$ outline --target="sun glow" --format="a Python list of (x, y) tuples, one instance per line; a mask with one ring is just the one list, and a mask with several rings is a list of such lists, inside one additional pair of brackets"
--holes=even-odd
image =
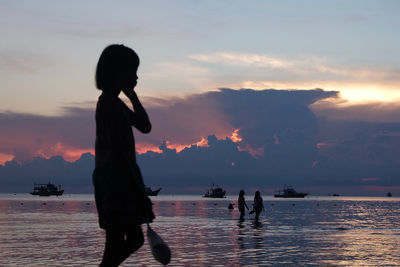
[(149, 143), (137, 143), (135, 146), (136, 152), (139, 154), (143, 154), (148, 152), (149, 151), (161, 154), (162, 152), (162, 151), (159, 147)]
[(171, 143), (170, 141), (166, 141), (166, 145), (168, 149), (175, 149), (178, 153), (185, 149), (186, 148), (191, 148), (192, 146), (205, 147), (209, 147), (209, 146), (208, 142), (206, 138), (202, 137), (200, 141), (190, 144), (184, 145), (186, 144), (181, 144)]
[(6, 163), (4, 162), (11, 161), (14, 157), (14, 156), (10, 154), (8, 154), (0, 153), (0, 165), (4, 165)]
[(240, 129), (238, 129), (240, 128), (236, 129), (232, 132), (231, 136), (227, 137), (230, 138), (233, 142), (237, 143), (242, 141), (243, 139), (240, 137), (239, 132)]
[[(208, 140), (204, 137), (200, 137), (202, 138), (198, 141), (190, 144), (184, 144), (174, 143), (170, 141), (166, 140), (166, 147), (169, 149), (174, 150), (178, 153), (187, 148), (191, 148), (192, 146), (203, 147), (209, 147)], [(136, 146), (136, 150), (138, 154), (142, 154), (146, 153), (150, 151), (162, 154), (163, 152), (159, 147), (149, 143), (137, 143)], [(235, 129), (231, 134), (231, 135), (223, 137), (222, 139), (227, 138), (231, 140), (235, 143), (240, 143), (243, 139), (240, 137), (239, 132), (240, 129)], [(247, 152), (247, 149), (243, 149), (243, 151), (246, 150)]]
[(375, 83), (339, 82), (326, 82), (322, 81), (310, 82), (288, 82), (266, 81), (244, 81), (240, 84), (242, 88), (251, 88), (257, 90), (261, 90), (271, 88), (286, 90), (299, 89), (308, 89), (312, 90), (316, 88), (320, 88), (326, 91), (339, 91), (339, 96), (343, 99), (349, 101), (350, 103), (358, 103), (375, 101), (390, 102), (400, 99), (400, 95), (399, 84), (387, 83)]
[(49, 149), (43, 150), (45, 149), (42, 149), (38, 150), (36, 154), (38, 156), (48, 159), (54, 156), (62, 156), (63, 159), (69, 162), (73, 162), (77, 160), (85, 153), (90, 153), (93, 155), (95, 154), (94, 149), (82, 149), (73, 147), (65, 144), (61, 142), (58, 142)]

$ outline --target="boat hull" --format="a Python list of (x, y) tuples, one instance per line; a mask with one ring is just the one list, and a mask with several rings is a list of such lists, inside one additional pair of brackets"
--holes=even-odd
[(204, 198), (225, 198), (225, 194), (223, 195), (214, 196), (210, 195), (203, 195)]
[(203, 195), (203, 197), (208, 198), (225, 198), (226, 191), (219, 187), (214, 187), (214, 183), (209, 190)]
[(61, 196), (64, 192), (64, 190), (60, 190), (56, 192), (30, 192), (31, 195), (46, 196)]
[(150, 189), (151, 190), (146, 190), (146, 195), (149, 196), (157, 196), (159, 192), (160, 192), (162, 188), (160, 188), (158, 189), (153, 191)]

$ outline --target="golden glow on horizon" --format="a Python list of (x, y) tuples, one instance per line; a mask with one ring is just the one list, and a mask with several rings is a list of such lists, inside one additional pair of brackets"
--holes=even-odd
[(255, 81), (245, 81), (241, 83), (241, 88), (251, 88), (256, 90), (271, 89), (279, 89), (286, 90), (299, 89), (312, 90), (316, 88), (320, 88), (326, 91), (339, 91), (342, 99), (349, 101), (349, 104), (368, 102), (374, 102), (378, 101), (387, 102), (395, 101), (400, 99), (400, 84), (386, 83), (367, 83), (345, 82), (287, 82), (265, 81), (253, 82)]
[(150, 151), (161, 154), (162, 152), (162, 150), (158, 147), (152, 144), (146, 143), (139, 143), (135, 144), (136, 153), (140, 154), (143, 154), (149, 151)]
[(230, 138), (233, 142), (238, 143), (236, 142), (241, 142), (243, 140), (240, 136), (238, 132), (239, 132), (240, 129), (239, 128), (235, 129), (232, 133), (232, 135), (227, 138)]
[[(185, 149), (185, 148), (189, 148), (193, 146), (204, 147), (209, 147), (208, 140), (204, 137), (202, 137), (200, 141), (194, 143), (188, 144), (183, 144), (173, 143), (169, 141), (166, 141), (166, 147), (169, 149), (175, 149), (178, 153)], [(158, 147), (152, 144), (146, 143), (139, 143), (137, 144), (136, 145), (136, 150), (138, 154), (143, 154), (149, 151), (151, 151), (162, 154), (162, 150)], [(226, 136), (226, 138), (228, 138), (232, 140), (232, 142), (237, 143), (242, 141), (242, 139), (238, 133), (240, 129), (239, 128), (234, 130), (230, 136)]]
[(208, 142), (208, 140), (206, 138), (202, 137), (202, 138), (199, 142), (195, 143), (197, 146), (202, 147), (209, 147)]
[(209, 146), (208, 142), (206, 138), (202, 137), (200, 141), (188, 145), (172, 143), (168, 141), (166, 141), (167, 148), (171, 149), (175, 149), (178, 153), (185, 149), (185, 148), (189, 148), (193, 146), (204, 147), (209, 147)]
[[(186, 148), (190, 148), (191, 146), (208, 147), (208, 142), (206, 138), (202, 137), (200, 141), (190, 144), (181, 144), (171, 143), (170, 141), (166, 141), (166, 147), (169, 149), (175, 149), (178, 153), (182, 151), (182, 150)], [(146, 153), (150, 151), (161, 154), (163, 152), (159, 147), (149, 143), (137, 143), (136, 146), (136, 151), (138, 154), (142, 154)]]
[(58, 142), (53, 146), (51, 147), (49, 151), (47, 150), (40, 149), (36, 154), (41, 157), (48, 159), (54, 156), (62, 156), (63, 159), (69, 162), (72, 162), (78, 160), (84, 153), (88, 153), (88, 152), (94, 155), (94, 149), (80, 149), (69, 146), (60, 142)]
[(4, 162), (11, 161), (14, 157), (14, 156), (9, 154), (0, 153), (0, 165), (4, 165), (6, 163)]
[[(49, 159), (54, 156), (62, 156), (63, 159), (69, 162), (73, 162), (80, 158), (82, 154), (87, 153), (95, 154), (94, 149), (81, 149), (72, 147), (61, 142), (57, 142), (56, 144), (47, 149), (39, 149), (35, 154), (35, 156), (39, 156), (46, 159)], [(206, 138), (202, 137), (199, 141), (191, 144), (179, 144), (166, 141), (166, 145), (168, 149), (175, 149), (178, 153), (185, 149), (193, 146), (204, 147), (209, 147), (208, 141)], [(161, 154), (163, 152), (159, 147), (149, 143), (136, 143), (136, 152), (141, 155), (150, 151)], [(242, 140), (238, 133), (239, 129), (235, 129), (230, 136), (225, 136), (235, 142), (235, 143), (243, 141)], [(6, 161), (11, 161), (14, 157), (14, 155), (0, 153), (0, 164), (4, 165)], [(242, 151), (245, 150), (247, 151), (247, 149), (242, 149)]]

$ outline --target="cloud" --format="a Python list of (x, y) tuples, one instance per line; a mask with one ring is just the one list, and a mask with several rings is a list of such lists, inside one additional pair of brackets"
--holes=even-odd
[(40, 71), (45, 68), (49, 68), (49, 66), (53, 65), (53, 61), (49, 57), (39, 53), (34, 52), (30, 52), (19, 50), (4, 50), (0, 52), (0, 71), (8, 72), (12, 72), (17, 71), (15, 72), (30, 73), (36, 73)]
[(294, 62), (278, 58), (263, 54), (239, 53), (217, 52), (216, 53), (204, 54), (194, 54), (189, 56), (189, 58), (197, 61), (209, 63), (214, 63), (231, 66), (249, 67), (274, 68), (288, 68), (294, 65)]
[(69, 24), (63, 24), (59, 21), (59, 25), (55, 26), (52, 30), (55, 32), (82, 38), (106, 38), (111, 39), (115, 38), (124, 39), (130, 36), (157, 36), (153, 29), (135, 26), (128, 23), (117, 23), (105, 25), (101, 21), (95, 22), (91, 21), (81, 22), (69, 21)]
[(397, 89), (400, 84), (400, 71), (397, 67), (389, 68), (381, 68), (366, 65), (358, 66), (342, 62), (338, 59), (325, 58), (312, 55), (302, 55), (291, 58), (266, 54), (223, 52), (216, 52), (205, 54), (192, 54), (187, 57), (193, 61), (193, 64), (199, 64), (204, 67), (207, 67), (213, 70), (209, 76), (214, 80), (214, 84), (224, 84), (233, 87), (239, 86), (243, 88), (252, 88), (256, 89), (271, 88), (280, 88), (284, 89), (295, 88), (324, 88), (328, 90), (340, 91), (344, 97), (352, 101), (357, 101), (369, 99), (388, 100), (396, 98), (400, 99), (400, 94)]
[[(315, 123), (311, 112), (307, 106), (322, 98), (337, 94), (333, 92), (325, 92), (321, 90), (307, 91), (290, 91), (268, 90), (262, 91), (222, 89), (206, 93), (165, 99), (149, 97), (143, 99), (153, 124), (152, 134), (137, 136), (137, 142), (153, 149), (165, 140), (169, 142), (170, 147), (189, 146), (198, 142), (210, 135), (215, 135), (219, 138), (224, 138), (231, 135), (235, 130), (239, 129), (237, 133), (242, 137), (241, 148), (247, 151), (260, 149), (274, 140), (272, 136), (282, 134), (287, 137), (287, 128), (294, 129), (303, 127), (302, 123), (308, 123), (308, 117), (311, 124)], [(18, 155), (17, 160), (24, 161), (33, 156), (49, 157), (61, 154), (71, 160), (76, 159), (82, 151), (93, 151), (95, 128), (93, 103), (81, 103), (84, 107), (73, 105), (62, 107), (62, 114), (58, 116), (46, 116), (8, 112), (0, 114), (0, 153)], [(306, 117), (301, 123), (292, 118), (301, 114)]]
[[(351, 106), (345, 111), (336, 111), (348, 102), (340, 101), (335, 91), (311, 90), (264, 90), (258, 91), (249, 89), (235, 90), (225, 88), (200, 94), (165, 99), (148, 97), (142, 99), (153, 123), (153, 132), (148, 135), (136, 135), (137, 146), (141, 153), (137, 158), (149, 185), (165, 187), (166, 191), (189, 186), (202, 187), (213, 181), (235, 188), (250, 187), (278, 188), (284, 184), (300, 185), (324, 192), (334, 189), (338, 193), (369, 187), (363, 191), (370, 194), (369, 188), (400, 186), (400, 180), (396, 178), (400, 164), (400, 122), (385, 122), (382, 114), (374, 118), (384, 121), (362, 120), (362, 113), (368, 111), (369, 106)], [(0, 114), (0, 152), (2, 157), (14, 155), (16, 159), (0, 167), (0, 183), (20, 186), (33, 173), (40, 178), (55, 172), (66, 185), (88, 188), (91, 183), (89, 177), (93, 167), (93, 156), (87, 154), (84, 161), (78, 158), (84, 151), (93, 151), (94, 137), (94, 112), (92, 103), (85, 103), (86, 108), (73, 105), (63, 108), (64, 113), (56, 117), (48, 117), (29, 114), (7, 113)], [(376, 105), (375, 112), (385, 114), (389, 107)], [(337, 112), (347, 113), (351, 119), (337, 117)], [(55, 155), (62, 155), (66, 161)], [(336, 98), (336, 102), (329, 99)], [(85, 182), (78, 181), (85, 178)]]
[(161, 62), (153, 65), (151, 69), (145, 70), (140, 79), (144, 81), (139, 86), (146, 88), (157, 88), (160, 92), (160, 84), (162, 87), (162, 92), (173, 92), (174, 95), (179, 94), (179, 90), (195, 92), (202, 91), (205, 89), (213, 87), (211, 80), (210, 81), (211, 70), (207, 68), (185, 62)]
[[(0, 113), (0, 153), (15, 155), (16, 160), (23, 162), (35, 156), (41, 155), (47, 157), (58, 155), (62, 155), (69, 159), (74, 150), (81, 151), (93, 151), (95, 122), (94, 121), (94, 110), (89, 108), (69, 107), (63, 107), (64, 114), (57, 116), (47, 116), (8, 112)], [(79, 158), (80, 154), (74, 158)]]
[(311, 105), (311, 108), (316, 115), (330, 120), (347, 121), (371, 122), (400, 123), (400, 102), (380, 102), (376, 101), (372, 102), (354, 104), (354, 103), (337, 98), (336, 99), (330, 98), (332, 99), (325, 99), (317, 102)]

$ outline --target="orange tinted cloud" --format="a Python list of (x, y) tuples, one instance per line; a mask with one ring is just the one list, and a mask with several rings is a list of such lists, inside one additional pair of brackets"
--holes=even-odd
[(47, 149), (42, 149), (38, 150), (35, 156), (39, 156), (47, 159), (54, 156), (62, 156), (64, 160), (71, 162), (75, 161), (81, 157), (81, 155), (88, 152), (94, 155), (94, 149), (81, 149), (72, 147), (61, 142), (57, 142), (56, 144)]
[[(190, 144), (184, 144), (174, 143), (168, 140), (166, 142), (166, 147), (169, 149), (175, 149), (178, 153), (185, 149), (185, 148), (189, 148), (193, 146), (204, 147), (209, 147), (208, 141), (206, 137), (201, 137), (201, 140), (198, 141)], [(162, 150), (158, 147), (152, 144), (148, 143), (139, 143), (137, 144), (136, 145), (136, 151), (140, 154), (146, 153), (146, 152), (150, 151), (158, 153), (163, 153)], [(227, 138), (231, 139), (234, 143), (238, 143), (244, 140), (240, 137), (239, 132), (240, 129), (236, 129), (230, 134), (232, 135), (221, 137), (223, 138), (218, 138), (219, 140)], [(247, 151), (252, 150), (251, 147), (247, 146), (246, 148), (241, 149), (241, 151)], [(253, 153), (257, 155), (257, 152)]]
[[(190, 148), (191, 146), (208, 147), (208, 142), (206, 138), (202, 137), (200, 141), (190, 144), (181, 144), (173, 143), (169, 141), (166, 141), (166, 147), (169, 149), (175, 149), (178, 153), (184, 149), (186, 148)], [(159, 148), (159, 147), (149, 143), (137, 143), (136, 146), (136, 152), (139, 154), (143, 154), (149, 151), (155, 152), (160, 154), (164, 152)]]
[(167, 148), (171, 149), (175, 149), (178, 153), (183, 150), (183, 149), (193, 147), (191, 146), (205, 147), (209, 147), (209, 146), (208, 142), (206, 138), (202, 137), (200, 141), (190, 144), (187, 145), (183, 144), (175, 144), (168, 141), (166, 142)]
[(0, 165), (4, 165), (6, 163), (4, 162), (11, 161), (14, 157), (13, 155), (0, 153)]
[(240, 136), (238, 132), (239, 132), (240, 129), (238, 129), (240, 128), (236, 129), (232, 132), (231, 136), (227, 137), (230, 138), (233, 142), (237, 143), (242, 141), (243, 140)]
[(149, 151), (155, 152), (158, 153), (162, 153), (162, 151), (159, 147), (149, 143), (137, 143), (135, 146), (136, 152), (139, 154), (143, 154)]

